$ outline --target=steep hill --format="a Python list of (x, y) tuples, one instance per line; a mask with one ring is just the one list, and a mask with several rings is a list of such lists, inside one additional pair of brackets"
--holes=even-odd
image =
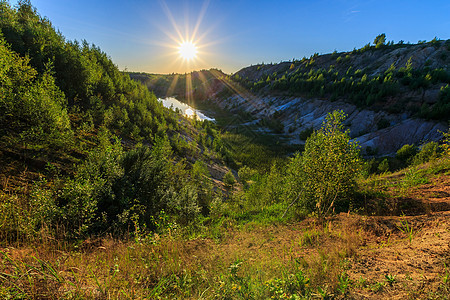
[[(0, 9), (0, 211), (1, 217), (0, 242), (12, 238), (32, 237), (44, 222), (55, 235), (63, 234), (75, 238), (100, 232), (125, 233), (131, 224), (152, 228), (156, 226), (152, 218), (162, 211), (185, 222), (201, 213), (207, 213), (209, 203), (220, 187), (222, 178), (228, 170), (224, 162), (228, 153), (220, 134), (212, 123), (186, 119), (172, 110), (164, 108), (152, 92), (119, 70), (109, 57), (97, 47), (86, 42), (67, 41), (61, 33), (56, 31), (48, 19), (40, 16), (29, 1), (20, 1), (16, 8), (1, 0)], [(58, 232), (57, 228), (64, 228), (64, 233)], [(211, 180), (211, 172), (217, 181)]]
[(259, 65), (245, 68), (234, 74), (233, 79), (239, 82), (256, 93), (271, 94), (281, 94), (289, 96), (311, 96), (333, 100), (341, 99), (356, 105), (361, 108), (382, 109), (392, 113), (405, 112), (432, 119), (446, 119), (449, 111), (447, 86), (450, 82), (449, 66), (450, 62), (450, 40), (446, 41), (434, 40), (428, 43), (414, 44), (394, 44), (374, 46), (367, 45), (361, 49), (348, 52), (320, 55), (316, 54), (302, 60), (277, 64)]
[(221, 105), (258, 114), (262, 117), (276, 120), (284, 126), (284, 133), (288, 135), (292, 142), (301, 143), (301, 133), (311, 128), (317, 128), (328, 111), (342, 108), (349, 116), (346, 124), (354, 137), (358, 139), (368, 155), (379, 155), (392, 154), (404, 144), (419, 144), (429, 141), (435, 141), (441, 138), (439, 131), (445, 131), (450, 114), (450, 76), (449, 67), (450, 41), (435, 41), (413, 45), (398, 44), (394, 45), (368, 46), (351, 52), (322, 55), (315, 55), (308, 59), (271, 65), (261, 65), (245, 68), (232, 76), (232, 80), (238, 82), (245, 87), (254, 97), (236, 96), (221, 100)]

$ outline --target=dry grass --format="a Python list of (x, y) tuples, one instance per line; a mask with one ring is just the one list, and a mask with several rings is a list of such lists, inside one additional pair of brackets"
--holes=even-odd
[[(140, 244), (133, 241), (124, 242), (107, 239), (92, 241), (85, 241), (77, 247), (56, 243), (39, 244), (31, 248), (4, 248), (0, 254), (1, 260), (0, 271), (1, 295), (36, 299), (79, 298), (112, 299), (176, 298), (181, 299), (197, 298), (214, 299), (259, 299), (276, 295), (287, 299), (294, 294), (309, 296), (316, 292), (319, 287), (335, 291), (338, 284), (338, 277), (344, 270), (343, 261), (354, 255), (361, 241), (360, 237), (353, 228), (354, 224), (345, 218), (345, 222), (338, 220), (328, 222), (326, 226), (320, 226), (308, 221), (293, 225), (289, 225), (255, 228), (251, 231), (229, 231), (221, 243), (208, 239), (185, 240), (172, 236), (153, 237), (153, 244)], [(309, 231), (317, 231), (322, 239), (314, 245), (305, 245), (301, 241)], [(292, 285), (298, 276), (303, 276), (302, 282), (297, 282), (297, 287)], [(280, 296), (276, 293), (285, 290)]]
[[(48, 239), (33, 246), (2, 248), (0, 254), (0, 298), (55, 299), (265, 299), (325, 298), (333, 296), (338, 299), (432, 298), (441, 299), (449, 296), (449, 254), (450, 224), (448, 211), (428, 217), (369, 217), (341, 214), (321, 225), (310, 219), (290, 225), (253, 226), (251, 230), (247, 229), (239, 230), (227, 229), (221, 242), (211, 238), (198, 238), (191, 241), (176, 235), (150, 236), (145, 244), (132, 241), (120, 241), (110, 238), (91, 240), (68, 244)], [(397, 227), (406, 220), (417, 233), (410, 242), (407, 235)]]

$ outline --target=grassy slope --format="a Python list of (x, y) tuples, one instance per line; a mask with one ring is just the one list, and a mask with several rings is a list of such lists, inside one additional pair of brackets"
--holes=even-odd
[[(371, 178), (361, 184), (377, 193), (366, 202), (384, 203), (378, 217), (343, 213), (319, 225), (313, 218), (288, 224), (278, 222), (268, 225), (263, 222), (239, 222), (230, 217), (223, 217), (214, 225), (206, 226), (192, 237), (183, 229), (167, 225), (163, 234), (146, 235), (131, 241), (117, 241), (106, 237), (81, 241), (76, 245), (50, 239), (43, 230), (40, 239), (35, 245), (16, 245), (1, 249), (0, 277), (2, 281), (0, 296), (12, 295), (28, 298), (56, 298), (141, 299), (145, 298), (194, 299), (263, 299), (273, 297), (277, 299), (295, 299), (294, 295), (308, 298), (334, 296), (339, 299), (371, 299), (402, 298), (440, 299), (450, 296), (449, 262), (450, 216), (450, 160), (446, 158), (414, 168)], [(405, 211), (408, 216), (387, 216), (386, 212), (402, 206), (405, 201), (409, 203), (421, 203), (420, 210)]]

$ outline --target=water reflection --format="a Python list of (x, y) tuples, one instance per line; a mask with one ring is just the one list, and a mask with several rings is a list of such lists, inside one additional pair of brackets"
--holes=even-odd
[(174, 109), (179, 109), (184, 115), (188, 117), (192, 117), (197, 116), (198, 121), (199, 120), (203, 120), (214, 121), (216, 120), (207, 116), (206, 115), (185, 103), (180, 102), (180, 101), (173, 97), (169, 97), (165, 98), (159, 98), (158, 100), (163, 103), (164, 106), (168, 108)]

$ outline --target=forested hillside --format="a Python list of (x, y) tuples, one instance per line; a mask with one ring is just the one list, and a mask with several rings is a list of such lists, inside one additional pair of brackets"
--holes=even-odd
[(130, 72), (129, 74), (132, 79), (142, 82), (159, 97), (175, 96), (180, 99), (194, 101), (198, 102), (206, 100), (217, 92), (218, 86), (222, 87), (224, 81), (228, 76), (220, 70), (214, 69), (195, 71), (185, 74), (172, 74), (162, 75), (158, 74), (136, 73)]
[[(45, 223), (55, 235), (62, 234), (75, 238), (101, 232), (125, 233), (132, 226), (156, 227), (155, 217), (162, 212), (176, 217), (179, 222), (187, 224), (201, 212), (206, 213), (210, 202), (215, 196), (208, 168), (215, 170), (218, 180), (227, 172), (223, 159), (233, 164), (218, 132), (211, 123), (185, 119), (173, 111), (164, 108), (146, 87), (132, 80), (117, 68), (108, 56), (97, 47), (86, 42), (67, 41), (61, 33), (56, 31), (49, 20), (40, 16), (28, 1), (21, 1), (16, 10), (3, 0), (0, 4), (0, 75), (0, 149), (3, 222), (1, 228), (1, 237), (6, 240), (33, 236)], [(58, 232), (57, 228), (64, 228), (63, 232)]]
[(368, 44), (362, 48), (347, 52), (320, 55), (317, 53), (308, 58), (275, 64), (263, 64), (244, 68), (233, 75), (232, 79), (240, 83), (255, 93), (272, 93), (293, 96), (314, 97), (325, 98), (331, 101), (342, 99), (359, 107), (387, 111), (393, 113), (407, 112), (419, 117), (438, 120), (447, 120), (450, 113), (450, 40), (441, 41), (436, 38), (428, 42), (422, 41), (418, 44), (386, 42), (386, 36), (383, 34), (376, 37), (372, 45)]

